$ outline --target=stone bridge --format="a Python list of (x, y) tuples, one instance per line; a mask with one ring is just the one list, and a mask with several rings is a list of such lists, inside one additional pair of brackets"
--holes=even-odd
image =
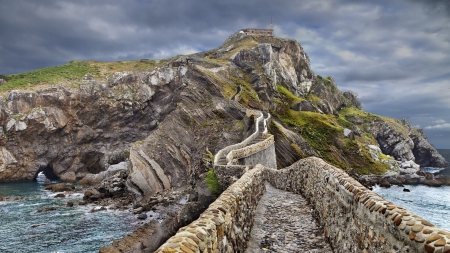
[[(273, 136), (266, 131), (270, 120), (270, 114), (265, 117), (260, 112), (250, 111), (249, 113), (258, 115), (255, 126), (255, 132), (241, 143), (229, 146), (219, 151), (214, 159), (215, 171), (226, 190), (200, 216), (197, 220), (182, 228), (155, 252), (332, 252), (450, 252), (450, 233), (439, 228), (409, 211), (388, 201), (366, 188), (342, 170), (331, 165), (316, 157), (311, 157), (301, 160), (288, 167), (277, 171), (276, 167)], [(266, 191), (271, 191), (272, 195), (280, 201), (294, 203), (290, 205), (267, 205), (265, 210), (274, 209), (275, 213), (281, 213), (290, 218), (284, 220), (280, 227), (289, 227), (302, 221), (295, 215), (304, 215), (301, 204), (312, 208), (308, 215), (314, 217), (318, 225), (318, 229), (310, 235), (321, 248), (313, 249), (301, 243), (286, 243), (303, 235), (295, 233), (285, 233), (284, 238), (285, 248), (271, 248), (265, 245), (272, 239), (267, 237), (255, 248), (252, 243), (256, 228), (261, 224), (261, 203), (265, 201)], [(309, 203), (298, 201), (296, 196), (307, 199)]]

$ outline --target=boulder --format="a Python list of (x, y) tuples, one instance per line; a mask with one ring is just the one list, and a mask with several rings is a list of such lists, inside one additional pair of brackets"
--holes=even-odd
[(51, 184), (44, 187), (44, 190), (49, 190), (53, 192), (61, 192), (68, 191), (72, 191), (76, 188), (73, 185), (64, 183), (59, 183), (55, 184)]
[(103, 197), (105, 195), (101, 193), (98, 190), (94, 189), (89, 189), (85, 191), (84, 194), (83, 200), (88, 201), (86, 202), (91, 202), (96, 201)]
[(343, 131), (344, 136), (348, 138), (353, 140), (355, 139), (355, 135), (353, 131), (347, 128), (346, 127)]
[(291, 106), (291, 109), (298, 111), (306, 111), (315, 112), (319, 112), (319, 110), (313, 105), (311, 101), (305, 100), (303, 100), (298, 103)]
[(70, 183), (76, 182), (76, 177), (75, 172), (67, 172), (65, 173), (60, 175), (60, 179), (65, 182), (72, 182)]
[(56, 194), (54, 198), (65, 198), (66, 196), (66, 195), (62, 193), (57, 193), (59, 194)]
[(147, 214), (145, 213), (141, 213), (135, 217), (138, 219), (143, 220), (145, 220), (147, 218)]
[(48, 208), (43, 208), (36, 211), (36, 213), (39, 213), (52, 211), (57, 210), (57, 207), (46, 207)]
[(78, 132), (76, 135), (76, 140), (77, 144), (81, 144), (86, 143), (97, 137), (97, 134), (93, 129), (86, 125), (84, 125)]
[(90, 210), (89, 213), (93, 213), (108, 210), (103, 206), (99, 207), (96, 207)]

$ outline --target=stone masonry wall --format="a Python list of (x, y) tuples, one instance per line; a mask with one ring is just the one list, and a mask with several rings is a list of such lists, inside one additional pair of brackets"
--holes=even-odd
[(264, 178), (277, 188), (303, 194), (315, 208), (315, 214), (324, 230), (324, 235), (329, 238), (335, 252), (450, 252), (450, 233), (437, 227), (420, 217), (384, 199), (366, 188), (342, 170), (328, 164), (319, 158), (311, 157), (300, 161), (282, 170), (276, 170), (264, 167)]
[(315, 157), (311, 157), (299, 161), (291, 166), (281, 170), (277, 170), (257, 165), (252, 170), (248, 170), (239, 180), (228, 188), (196, 221), (181, 229), (155, 252), (243, 252), (246, 246), (246, 241), (252, 227), (253, 213), (264, 190), (264, 181), (268, 181), (277, 188), (300, 194), (307, 198), (314, 207), (314, 213), (323, 229), (325, 237), (329, 239), (335, 252), (450, 252), (450, 233), (437, 227), (420, 217), (384, 199), (366, 188), (343, 171)]
[(253, 223), (254, 214), (258, 203), (265, 190), (263, 175), (263, 170), (259, 169), (254, 169), (246, 173), (235, 183), (222, 193), (218, 199), (209, 206), (207, 210), (201, 214), (199, 219), (182, 228), (155, 252), (159, 253), (168, 252), (225, 252), (229, 253), (238, 252), (243, 252), (246, 247)]
[[(277, 168), (275, 146), (274, 142), (272, 142), (269, 146), (262, 150), (246, 157), (242, 158), (243, 162), (243, 164), (248, 165), (254, 166), (258, 164), (261, 164), (267, 167), (272, 168)], [(273, 141), (273, 136), (271, 136), (271, 137)]]
[(259, 122), (265, 119), (262, 113), (258, 111), (252, 110), (247, 110), (247, 115), (254, 115), (256, 111), (260, 116), (256, 119), (255, 126), (255, 132), (243, 141), (239, 143), (225, 147), (218, 152), (215, 157), (214, 162), (215, 166), (217, 164), (221, 157), (226, 156), (229, 152), (233, 150), (242, 148), (246, 146), (250, 143), (257, 137), (259, 130)]
[(237, 162), (238, 159), (250, 156), (263, 150), (274, 144), (274, 136), (272, 135), (266, 135), (265, 137), (266, 139), (257, 143), (241, 148), (230, 151), (227, 156), (226, 155), (228, 161), (232, 161), (232, 163)]

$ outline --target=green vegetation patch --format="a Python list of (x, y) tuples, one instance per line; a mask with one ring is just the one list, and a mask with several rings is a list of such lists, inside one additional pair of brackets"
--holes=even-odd
[(205, 179), (207, 185), (210, 192), (216, 195), (220, 194), (220, 184), (216, 175), (213, 169), (210, 169), (207, 173), (207, 175)]
[(353, 124), (345, 119), (345, 116), (338, 117), (334, 115), (316, 113), (312, 112), (296, 111), (290, 109), (281, 114), (275, 115), (286, 124), (291, 127), (295, 127), (301, 135), (318, 154), (322, 158), (331, 164), (344, 169), (350, 169), (359, 174), (382, 174), (388, 170), (389, 165), (379, 162), (374, 161), (371, 157), (366, 147), (369, 144), (377, 143), (372, 136), (366, 133), (353, 139), (345, 137), (343, 133), (344, 128), (353, 126)]
[(298, 103), (304, 99), (299, 97), (298, 97), (295, 95), (285, 87), (281, 85), (277, 85), (277, 89), (280, 94), (286, 98), (288, 103), (289, 103), (289, 106), (294, 104)]
[(79, 61), (73, 61), (66, 64), (60, 66), (44, 68), (28, 72), (18, 74), (8, 75), (5, 76), (7, 80), (6, 84), (0, 86), (0, 92), (16, 89), (24, 89), (29, 88), (35, 85), (41, 84), (45, 84), (52, 85), (59, 83), (66, 83), (69, 81), (77, 79), (81, 79), (84, 75), (89, 73), (94, 75), (98, 73), (98, 69), (90, 65), (89, 62)]
[(78, 83), (82, 79), (84, 75), (89, 74), (95, 79), (102, 79), (108, 75), (115, 72), (128, 71), (149, 71), (158, 66), (165, 64), (168, 60), (158, 61), (145, 59), (137, 61), (100, 62), (96, 61), (72, 61), (66, 64), (58, 66), (44, 68), (22, 73), (9, 75), (5, 75), (6, 83), (0, 87), (0, 92), (3, 92), (15, 89), (29, 89), (39, 85), (46, 86), (60, 84), (71, 84)]

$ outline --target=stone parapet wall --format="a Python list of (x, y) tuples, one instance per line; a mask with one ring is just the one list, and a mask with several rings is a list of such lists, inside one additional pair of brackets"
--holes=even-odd
[(243, 252), (246, 247), (253, 223), (254, 213), (259, 201), (265, 190), (262, 166), (258, 169), (251, 170), (247, 172), (235, 183), (222, 193), (218, 199), (210, 205), (206, 211), (201, 214), (199, 219), (182, 228), (155, 252), (159, 253), (168, 252), (178, 252), (182, 253), (191, 252), (225, 252), (229, 253), (238, 252)]
[(271, 118), (271, 116), (272, 115), (268, 114), (268, 118), (267, 116), (264, 120), (264, 129), (263, 134), (268, 134), (268, 126), (270, 122)]
[(277, 168), (276, 154), (275, 149), (275, 144), (273, 143), (266, 148), (258, 152), (243, 158), (239, 160), (239, 164), (244, 164), (252, 167), (258, 164), (260, 164), (270, 168)]
[(335, 252), (450, 252), (450, 233), (437, 227), (420, 217), (384, 199), (366, 188), (342, 170), (328, 164), (319, 158), (311, 157), (300, 161), (282, 170), (276, 170), (264, 167), (264, 178), (277, 188), (303, 194), (315, 208), (314, 213), (324, 230), (324, 235), (330, 240)]
[[(264, 181), (268, 181), (276, 188), (300, 194), (307, 198), (314, 207), (314, 214), (323, 230), (325, 237), (329, 239), (335, 252), (450, 252), (450, 233), (439, 228), (420, 217), (386, 200), (366, 188), (342, 170), (328, 164), (316, 157), (311, 157), (299, 161), (291, 166), (281, 170), (277, 170), (259, 165), (248, 171), (235, 183), (228, 188), (196, 221), (185, 227), (180, 229), (177, 234), (168, 240), (157, 252), (243, 252), (252, 226), (253, 213), (264, 190)], [(241, 167), (241, 173), (246, 169)]]
[[(227, 155), (230, 151), (237, 149), (243, 148), (249, 144), (258, 136), (259, 132), (259, 124), (264, 118), (263, 114), (261, 112), (257, 111), (260, 116), (257, 119), (255, 123), (255, 132), (243, 141), (239, 143), (232, 145), (226, 147), (220, 150), (216, 155), (214, 161), (214, 165), (217, 165), (220, 158)], [(247, 113), (248, 115), (252, 115), (254, 110), (250, 110), (253, 111), (250, 113), (248, 109)]]
[(231, 164), (238, 164), (237, 161), (238, 159), (246, 157), (261, 151), (269, 147), (269, 146), (274, 144), (274, 137), (275, 136), (271, 135), (266, 137), (266, 139), (252, 145), (230, 151), (227, 156), (227, 160), (231, 162)]

